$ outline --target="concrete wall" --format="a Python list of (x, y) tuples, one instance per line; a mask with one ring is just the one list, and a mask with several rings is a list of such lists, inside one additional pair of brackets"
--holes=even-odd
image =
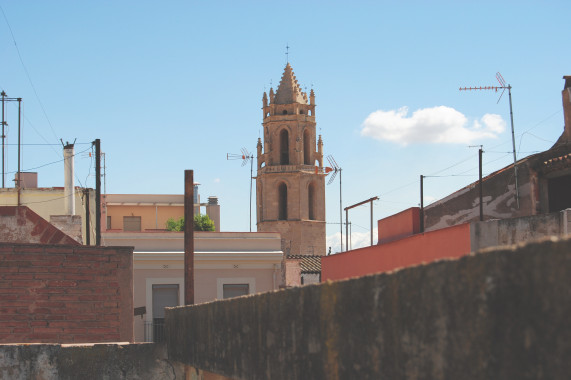
[(124, 341), (133, 341), (133, 320), (132, 247), (93, 247), (65, 245), (21, 244), (0, 243), (0, 343), (70, 343)]
[(422, 234), (418, 234), (399, 240), (327, 256), (321, 258), (322, 272), (321, 277), (322, 281), (335, 280), (381, 272), (385, 272), (401, 268), (430, 262), (440, 259), (458, 257), (466, 255), (470, 252), (470, 224), (462, 224), (441, 230), (433, 231)]
[(378, 220), (378, 244), (386, 243), (392, 241), (404, 238), (420, 232), (420, 228), (419, 207), (413, 207), (385, 218)]
[(542, 238), (548, 236), (564, 236), (571, 233), (571, 209), (561, 211), (561, 212), (524, 217), (499, 220), (491, 220), (483, 222), (475, 222), (471, 223), (470, 230), (471, 250), (476, 251), (482, 248), (512, 244)]
[(535, 379), (564, 379), (571, 373), (571, 331), (569, 327), (571, 280), (571, 240), (554, 240), (517, 247), (503, 247), (452, 260), (404, 269), (391, 274), (380, 274), (344, 281), (333, 282), (200, 305), (167, 309), (167, 339), (170, 358), (185, 364), (237, 379)]
[(152, 344), (113, 344), (79, 345), (40, 344), (36, 345), (0, 345), (0, 378), (14, 380), (67, 380), (88, 379), (92, 380), (103, 379), (138, 379), (142, 380), (171, 379), (184, 379), (184, 367), (168, 360), (165, 346)]

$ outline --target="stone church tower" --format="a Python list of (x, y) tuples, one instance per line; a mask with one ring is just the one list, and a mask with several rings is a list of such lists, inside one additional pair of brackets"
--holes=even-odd
[(259, 137), (257, 147), (258, 164), (256, 182), (257, 212), (257, 231), (273, 231), (280, 232), (282, 237), (282, 248), (287, 255), (325, 255), (325, 189), (323, 165), (323, 143), (320, 136), (316, 137), (315, 106), (315, 96), (312, 89), (308, 100), (307, 93), (302, 91), (288, 62), (276, 92), (270, 89), (269, 96), (264, 92), (263, 97), (263, 143)]

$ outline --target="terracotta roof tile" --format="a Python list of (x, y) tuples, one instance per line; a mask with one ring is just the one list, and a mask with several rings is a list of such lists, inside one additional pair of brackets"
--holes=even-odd
[(297, 255), (288, 255), (286, 259), (300, 260), (301, 273), (321, 273), (321, 256)]

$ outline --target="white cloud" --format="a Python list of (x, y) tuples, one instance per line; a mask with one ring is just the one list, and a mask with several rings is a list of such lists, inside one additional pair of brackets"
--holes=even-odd
[(412, 143), (449, 143), (466, 144), (488, 138), (495, 138), (505, 130), (506, 123), (498, 114), (486, 114), (478, 120), (469, 123), (467, 117), (460, 112), (450, 107), (439, 106), (437, 107), (415, 110), (410, 117), (408, 107), (402, 107), (397, 110), (391, 110), (387, 111), (379, 110), (372, 113), (364, 121), (361, 135), (384, 141), (389, 141), (406, 145)]
[(220, 178), (215, 178), (214, 181), (214, 183), (220, 183), (221, 179), (220, 181)]
[(437, 201), (437, 198), (433, 196), (429, 195), (425, 195), (424, 198), (424, 202), (425, 204), (429, 204), (435, 201), (436, 199)]
[[(370, 232), (358, 232), (352, 231), (349, 242), (349, 249), (355, 249), (370, 246)], [(332, 254), (340, 252), (340, 232), (334, 233), (334, 234), (326, 236), (327, 252), (330, 246)], [(373, 231), (373, 244), (377, 244), (377, 230), (376, 227)], [(345, 231), (344, 229), (343, 238), (343, 251), (345, 251), (346, 242)]]

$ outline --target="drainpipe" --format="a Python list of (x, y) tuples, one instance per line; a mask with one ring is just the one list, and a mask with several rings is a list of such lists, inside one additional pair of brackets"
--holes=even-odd
[(64, 147), (64, 172), (65, 184), (64, 188), (65, 208), (65, 215), (75, 215), (75, 208), (74, 185), (74, 144), (67, 143)]

